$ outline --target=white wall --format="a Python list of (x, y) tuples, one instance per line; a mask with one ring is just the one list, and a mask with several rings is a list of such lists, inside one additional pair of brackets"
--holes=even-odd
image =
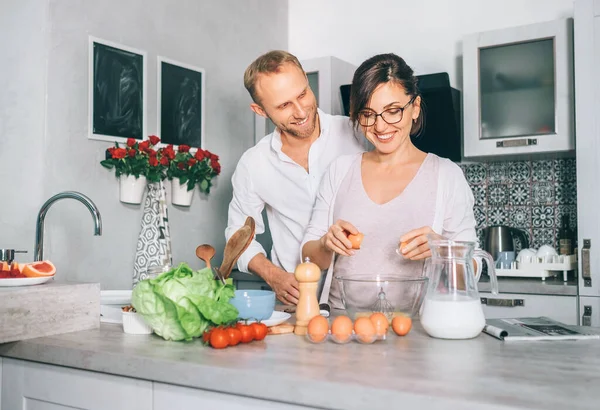
[[(0, 137), (2, 141), (0, 168), (4, 187), (12, 188), (9, 196), (0, 200), (0, 247), (26, 248), (31, 253), (21, 261), (33, 259), (35, 218), (40, 205), (53, 194), (65, 190), (76, 190), (88, 195), (97, 205), (102, 215), (104, 232), (101, 237), (94, 237), (92, 219), (86, 208), (76, 201), (66, 200), (55, 203), (46, 217), (45, 256), (57, 265), (57, 279), (99, 281), (104, 289), (130, 289), (134, 256), (143, 206), (124, 205), (118, 201), (118, 183), (113, 174), (98, 164), (110, 142), (88, 140), (88, 34), (148, 52), (148, 134), (156, 134), (156, 56), (160, 55), (206, 69), (206, 148), (221, 156), (222, 172), (208, 198), (202, 198), (197, 191), (190, 209), (169, 206), (169, 212), (174, 262), (187, 261), (197, 268), (204, 265), (196, 259), (194, 249), (201, 243), (212, 243), (217, 249), (216, 262), (221, 260), (228, 205), (231, 195), (231, 175), (241, 154), (254, 143), (253, 116), (248, 106), (250, 101), (242, 81), (244, 69), (258, 55), (270, 49), (287, 47), (287, 3), (276, 0), (102, 0), (2, 0), (0, 16), (0, 51), (10, 57), (2, 62), (2, 70), (8, 69), (13, 79), (0, 74)], [(31, 157), (25, 155), (29, 146), (34, 146)], [(14, 183), (6, 182), (7, 175), (15, 177)]]
[(452, 86), (462, 90), (461, 37), (466, 34), (569, 17), (573, 16), (573, 0), (506, 0), (502, 1), (482, 0), (430, 0), (412, 1), (390, 0), (289, 0), (289, 50), (301, 59), (332, 55), (357, 65), (375, 54), (393, 52), (404, 58), (417, 74), (448, 72)]

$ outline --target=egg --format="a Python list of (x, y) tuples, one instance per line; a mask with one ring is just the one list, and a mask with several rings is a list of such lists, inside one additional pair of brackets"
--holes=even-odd
[(317, 315), (310, 320), (307, 327), (307, 332), (311, 340), (318, 343), (324, 341), (328, 334), (329, 328), (329, 324), (327, 319), (321, 315)]
[(404, 336), (410, 332), (412, 325), (412, 321), (410, 317), (404, 316), (395, 316), (392, 321), (392, 328), (395, 333), (399, 336)]
[(387, 316), (380, 312), (375, 312), (370, 315), (369, 319), (373, 323), (375, 330), (376, 334), (381, 337), (387, 333), (389, 326), (389, 322)]
[(361, 317), (356, 320), (354, 324), (354, 331), (357, 337), (361, 342), (365, 343), (369, 343), (373, 342), (376, 336), (376, 332), (375, 327), (369, 318), (365, 317)]
[(339, 316), (334, 319), (331, 329), (332, 334), (338, 342), (343, 342), (347, 341), (351, 338), (353, 325), (351, 319), (347, 316)]

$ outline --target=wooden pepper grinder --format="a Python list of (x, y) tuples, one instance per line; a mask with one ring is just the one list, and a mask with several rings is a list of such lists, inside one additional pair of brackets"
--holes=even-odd
[(302, 336), (306, 334), (309, 321), (314, 317), (320, 314), (320, 310), (317, 297), (318, 284), (321, 276), (321, 270), (317, 265), (311, 262), (309, 258), (305, 258), (305, 261), (297, 266), (295, 270), (295, 277), (299, 284), (299, 299), (296, 311), (296, 323), (294, 333)]

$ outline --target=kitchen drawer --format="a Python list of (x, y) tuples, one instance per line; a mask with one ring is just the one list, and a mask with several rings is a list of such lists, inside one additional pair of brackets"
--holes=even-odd
[(566, 324), (578, 325), (578, 304), (576, 296), (560, 296), (520, 294), (510, 294), (504, 293), (499, 295), (495, 295), (485, 292), (480, 292), (484, 314), (487, 319), (503, 318), (532, 317), (546, 316)]

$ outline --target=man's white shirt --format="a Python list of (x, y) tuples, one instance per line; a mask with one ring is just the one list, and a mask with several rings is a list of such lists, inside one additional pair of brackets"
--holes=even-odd
[[(365, 151), (364, 138), (359, 130), (354, 129), (348, 117), (329, 115), (318, 109), (321, 131), (319, 138), (311, 145), (308, 158), (309, 172), (282, 152), (281, 136), (277, 129), (259, 141), (256, 145), (245, 152), (240, 159), (232, 178), (233, 196), (228, 212), (228, 224), (225, 234), (227, 240), (243, 225), (247, 216), (253, 217), (256, 222), (256, 236), (261, 234), (266, 230), (261, 211), (266, 208), (273, 245), (271, 252), (271, 262), (289, 272), (293, 272), (299, 262), (300, 246), (305, 229), (309, 222), (321, 178), (333, 160), (342, 155)], [(248, 266), (251, 259), (260, 253), (267, 255), (261, 244), (254, 240), (240, 258), (237, 264), (240, 271), (249, 273)]]

